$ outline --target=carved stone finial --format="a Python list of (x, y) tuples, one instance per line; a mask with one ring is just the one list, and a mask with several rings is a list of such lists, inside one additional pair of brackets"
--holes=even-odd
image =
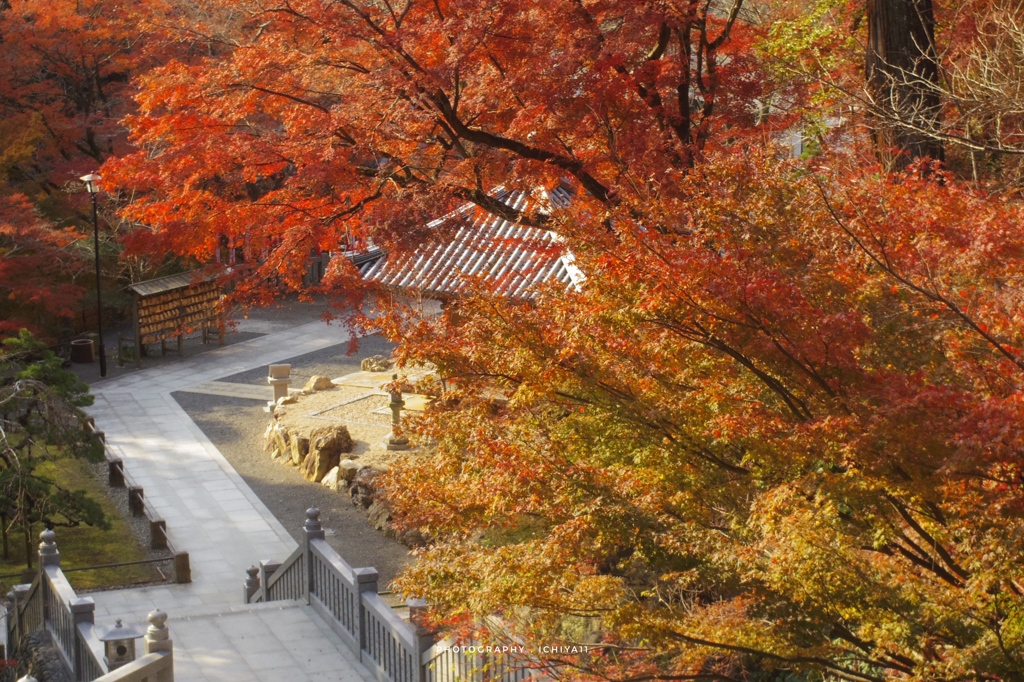
[(247, 603), (260, 589), (261, 584), (259, 567), (253, 565), (246, 569), (247, 577), (244, 583), (244, 598)]
[(44, 566), (49, 565), (59, 565), (60, 557), (55, 540), (57, 536), (53, 530), (48, 528), (40, 534), (41, 541), (39, 545), (39, 550), (40, 564)]
[(168, 629), (165, 624), (168, 618), (168, 614), (158, 609), (156, 609), (148, 614), (147, 620), (150, 624), (146, 632), (146, 639), (152, 641), (159, 641), (166, 640), (169, 634)]
[(173, 652), (173, 643), (170, 638), (169, 633), (169, 629), (165, 626), (169, 615), (158, 609), (156, 609), (148, 614), (147, 619), (149, 623), (144, 639), (145, 651), (146, 654), (161, 652)]
[(319, 531), (323, 529), (320, 520), (320, 510), (314, 507), (310, 507), (306, 512), (307, 519), (304, 525), (305, 530), (312, 532), (313, 531)]

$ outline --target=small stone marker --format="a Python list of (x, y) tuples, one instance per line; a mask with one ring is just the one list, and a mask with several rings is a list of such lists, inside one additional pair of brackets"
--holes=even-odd
[(289, 393), (291, 366), (290, 364), (274, 364), (269, 366), (268, 375), (268, 383), (274, 388), (274, 404), (283, 398), (288, 397)]

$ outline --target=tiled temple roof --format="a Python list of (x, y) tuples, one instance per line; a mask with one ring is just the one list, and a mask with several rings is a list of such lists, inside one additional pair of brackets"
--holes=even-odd
[[(442, 299), (455, 297), (476, 279), (496, 294), (519, 299), (530, 299), (537, 296), (539, 284), (558, 281), (568, 287), (578, 284), (582, 277), (572, 264), (572, 258), (561, 245), (558, 236), (552, 232), (510, 222), (470, 203), (430, 225), (439, 225), (448, 221), (461, 221), (452, 237), (443, 243), (426, 244), (407, 254), (387, 255), (360, 268), (365, 279), (401, 291)], [(500, 190), (495, 197), (518, 211), (525, 211), (536, 205), (538, 198), (536, 193)], [(567, 206), (571, 198), (570, 191), (563, 186), (541, 194), (540, 201), (559, 208)]]

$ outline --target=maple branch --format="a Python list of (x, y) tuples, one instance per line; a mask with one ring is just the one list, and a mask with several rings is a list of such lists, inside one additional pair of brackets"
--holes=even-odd
[(283, 98), (293, 101), (297, 103), (315, 108), (327, 114), (330, 114), (330, 110), (322, 105), (290, 94), (251, 84), (245, 83), (232, 83), (227, 86), (228, 88), (241, 89), (248, 89)]
[(468, 188), (455, 186), (451, 190), (452, 195), (456, 197), (470, 202), (480, 207), (489, 213), (496, 215), (511, 223), (521, 224), (540, 229), (546, 229), (544, 225), (550, 222), (549, 218), (540, 214), (529, 215), (525, 212), (517, 209), (483, 191), (479, 188)]
[(688, 339), (722, 352), (735, 360), (750, 371), (770, 389), (779, 396), (797, 419), (801, 422), (810, 421), (814, 417), (805, 404), (798, 398), (777, 379), (755, 365), (752, 360), (706, 330), (697, 323), (693, 323), (697, 333), (689, 332), (677, 324), (663, 319), (651, 318), (649, 321), (672, 331)]
[(570, 173), (577, 179), (590, 195), (604, 203), (612, 203), (610, 190), (584, 169), (583, 164), (578, 160), (522, 143), (505, 137), (469, 127), (457, 116), (446, 94), (437, 90), (431, 99), (438, 108), (444, 119), (458, 136), (474, 143), (511, 152), (524, 158), (549, 163)]
[(709, 50), (717, 50), (729, 37), (733, 26), (738, 17), (740, 11), (742, 7), (744, 0), (735, 0), (727, 16), (726, 23), (720, 35), (708, 44)]
[(967, 326), (981, 336), (995, 349), (1019, 368), (1024, 370), (1024, 362), (986, 331), (954, 302), (937, 291), (930, 291), (898, 273), (883, 251), (881, 256), (872, 251), (854, 231), (839, 216), (819, 180), (815, 179), (815, 184), (827, 210), (840, 229), (852, 239), (857, 247), (891, 277), (911, 290), (936, 303), (940, 303), (962, 320)]
[(659, 31), (659, 35), (657, 43), (648, 54), (645, 58), (649, 61), (657, 60), (661, 58), (664, 54), (671, 38), (671, 30), (667, 22), (662, 21)]
[[(610, 682), (696, 681), (701, 680), (712, 680), (718, 682), (741, 682), (740, 679), (717, 673), (675, 674), (651, 674), (622, 677), (612, 677), (591, 666), (582, 665), (581, 663), (558, 658), (548, 658), (544, 660), (547, 666), (537, 666), (542, 670), (546, 667), (552, 667), (571, 668), (597, 677)], [(651, 648), (629, 647), (610, 644), (587, 644), (586, 646), (591, 650), (630, 651), (651, 652)]]
[(670, 629), (667, 633), (670, 637), (692, 644), (730, 651), (787, 663), (803, 663), (817, 665), (836, 674), (849, 678), (871, 682), (884, 682), (883, 678), (844, 668), (835, 664), (825, 658), (797, 656), (791, 657), (760, 650), (745, 646), (722, 643), (691, 636)]
[(891, 653), (880, 649), (874, 641), (860, 639), (842, 623), (833, 623), (831, 635), (849, 643), (869, 654), (878, 653), (894, 661), (891, 667), (910, 676), (916, 667), (916, 662), (906, 656), (896, 653)]
[(960, 567), (944, 547), (913, 518), (906, 506), (891, 494), (886, 493), (885, 497), (904, 520), (925, 542), (929, 544), (951, 570), (964, 580), (969, 579), (970, 575), (967, 571)]

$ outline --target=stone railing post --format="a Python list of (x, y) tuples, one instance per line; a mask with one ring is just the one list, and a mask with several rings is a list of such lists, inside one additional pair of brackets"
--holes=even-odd
[(313, 590), (313, 562), (311, 542), (316, 539), (324, 539), (325, 535), (320, 520), (320, 510), (312, 506), (306, 513), (307, 518), (303, 528), (303, 544), (305, 568), (303, 593), (305, 603), (310, 604), (310, 595)]
[(254, 565), (246, 570), (247, 576), (244, 585), (244, 603), (249, 603), (254, 595), (259, 592), (261, 587), (260, 574), (260, 568)]
[(49, 566), (60, 566), (60, 555), (55, 542), (56, 535), (52, 529), (46, 529), (40, 535), (41, 541), (39, 545), (39, 563), (41, 572), (44, 567)]
[(422, 662), (423, 656), (434, 643), (433, 633), (425, 624), (428, 609), (426, 601), (422, 599), (409, 599), (405, 602), (409, 608), (409, 622), (414, 630), (416, 648), (414, 654), (414, 660), (416, 664), (415, 678), (416, 682), (425, 682), (424, 666)]
[(363, 596), (364, 593), (378, 594), (378, 583), (379, 575), (376, 568), (366, 567), (353, 569), (356, 585), (359, 612), (358, 623), (359, 632), (357, 638), (360, 650), (360, 657), (365, 650), (366, 652), (367, 642), (366, 626), (367, 620), (366, 609)]
[(16, 635), (11, 641), (13, 642), (12, 646), (16, 646), (22, 637), (26, 634), (25, 629), (24, 610), (28, 600), (28, 594), (31, 588), (31, 584), (19, 584), (14, 586), (8, 595), (14, 603), (14, 615), (16, 631)]
[(82, 654), (88, 649), (88, 644), (82, 641), (78, 626), (83, 623), (94, 624), (95, 606), (94, 600), (90, 598), (76, 598), (69, 606), (71, 611), (76, 643), (76, 651), (74, 656), (75, 674), (77, 680), (86, 680), (85, 658)]
[(259, 576), (260, 584), (261, 600), (265, 602), (269, 601), (269, 596), (268, 592), (269, 580), (280, 567), (282, 563), (272, 560), (261, 560), (259, 566), (260, 572)]
[(147, 655), (151, 653), (170, 652), (173, 650), (173, 643), (169, 636), (169, 630), (166, 626), (166, 622), (168, 618), (167, 614), (159, 609), (156, 609), (147, 615), (147, 620), (149, 624), (144, 637), (144, 651)]
[(144, 654), (161, 653), (166, 653), (171, 660), (168, 663), (167, 667), (157, 673), (154, 682), (174, 682), (173, 663), (173, 643), (169, 636), (169, 631), (166, 625), (168, 615), (157, 608), (148, 614), (147, 618), (149, 625), (144, 637)]

